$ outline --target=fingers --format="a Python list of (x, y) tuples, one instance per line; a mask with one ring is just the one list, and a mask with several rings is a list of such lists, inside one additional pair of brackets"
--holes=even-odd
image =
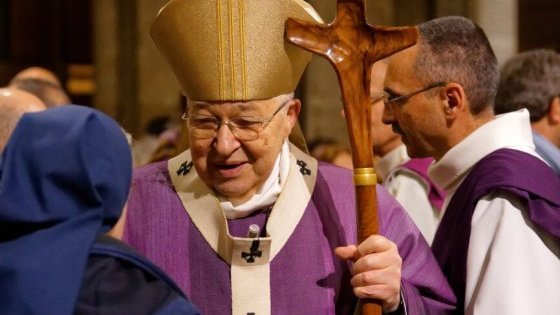
[(372, 253), (379, 252), (383, 252), (392, 248), (392, 247), (396, 248), (395, 244), (383, 236), (379, 235), (372, 235), (358, 245), (357, 249), (358, 253), (358, 258)]
[(369, 237), (357, 246), (352, 245), (335, 249), (336, 256), (342, 259), (354, 261), (351, 271), (353, 276), (351, 280), (351, 284), (354, 289), (354, 294), (359, 298), (370, 298), (382, 301), (384, 311), (392, 310), (397, 308), (400, 301), (400, 288), (402, 260), (399, 254), (396, 244), (382, 236), (378, 235), (374, 235)]
[[(354, 265), (352, 271), (354, 275), (351, 280), (351, 284), (354, 289), (354, 294), (359, 298), (370, 298), (382, 300), (384, 305), (389, 306), (395, 305), (399, 302), (398, 297), (400, 292), (401, 270), (401, 264), (400, 257), (373, 257), (382, 254), (370, 254), (359, 259)], [(360, 262), (359, 268), (355, 267)], [(386, 256), (393, 256), (391, 255), (383, 255)]]
[(382, 270), (388, 268), (398, 270), (400, 278), (400, 271), (402, 264), (402, 260), (398, 252), (397, 245), (382, 236), (374, 235), (367, 239), (358, 246), (355, 255), (356, 259), (351, 272), (355, 275), (372, 270)]
[(371, 270), (364, 272), (359, 273), (353, 276), (351, 280), (352, 287), (361, 287), (366, 288), (371, 286), (375, 286), (384, 285), (391, 282), (396, 280), (400, 281), (401, 274), (400, 269), (395, 266), (390, 266), (384, 269)]
[(339, 247), (335, 249), (335, 254), (339, 259), (344, 260), (353, 260), (353, 258), (356, 252), (356, 246), (354, 245), (350, 245), (343, 247)]
[(353, 291), (356, 296), (360, 299), (374, 299), (382, 302), (382, 308), (384, 313), (396, 311), (398, 309), (400, 302), (400, 291), (395, 291), (395, 289), (388, 285), (378, 285), (376, 286), (371, 286), (366, 288), (362, 287), (355, 287)]
[(391, 306), (399, 302), (398, 298), (400, 291), (400, 271), (369, 271), (371, 272), (362, 273), (355, 276), (350, 280), (353, 287), (354, 294), (359, 298), (369, 298), (383, 301), (384, 306)]
[(351, 245), (335, 248), (335, 254), (339, 259), (346, 260), (350, 260), (355, 262), (353, 269), (355, 274), (366, 270), (383, 268), (392, 265), (398, 265), (399, 269), (402, 264), (402, 260), (398, 253), (398, 248), (393, 242), (380, 235), (372, 235), (356, 247), (355, 245)]
[(382, 302), (384, 310), (386, 309), (385, 305), (392, 305), (400, 303), (398, 299), (400, 291), (396, 291), (392, 286), (386, 285), (374, 285), (376, 286), (360, 287), (354, 287), (353, 291), (356, 297), (360, 299), (374, 299)]

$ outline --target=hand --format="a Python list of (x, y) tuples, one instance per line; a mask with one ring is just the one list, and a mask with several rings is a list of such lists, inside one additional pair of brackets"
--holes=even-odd
[(354, 261), (354, 263), (351, 269), (352, 276), (351, 283), (354, 293), (358, 298), (375, 299), (382, 301), (382, 307), (384, 312), (390, 312), (394, 311), (398, 308), (400, 300), (400, 292), (402, 260), (398, 252), (396, 244), (381, 235), (372, 235), (356, 247), (355, 245), (351, 245), (343, 247), (339, 247), (335, 249), (335, 255), (341, 259)]

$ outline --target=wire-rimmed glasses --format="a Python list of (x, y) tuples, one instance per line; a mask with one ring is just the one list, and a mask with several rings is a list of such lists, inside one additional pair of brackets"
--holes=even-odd
[(448, 84), (446, 83), (448, 82), (435, 82), (421, 89), (408, 94), (394, 97), (391, 97), (388, 93), (384, 92), (383, 95), (383, 101), (386, 107), (390, 107), (397, 104), (403, 104), (407, 102), (410, 98), (416, 95), (427, 91), (437, 87), (442, 87)]
[(191, 135), (196, 138), (201, 139), (215, 138), (221, 125), (226, 125), (237, 139), (241, 141), (249, 141), (257, 139), (259, 135), (271, 121), (291, 100), (287, 100), (278, 107), (270, 117), (265, 119), (251, 116), (239, 116), (231, 118), (227, 122), (210, 115), (188, 114), (188, 111), (182, 115), (182, 119), (187, 121), (189, 125)]

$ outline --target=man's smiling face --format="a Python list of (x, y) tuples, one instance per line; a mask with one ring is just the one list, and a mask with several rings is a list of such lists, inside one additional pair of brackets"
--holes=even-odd
[(284, 139), (288, 137), (292, 128), (297, 120), (297, 115), (299, 111), (299, 101), (293, 100), (288, 100), (286, 96), (280, 96), (273, 99), (243, 102), (205, 102), (189, 101), (189, 115), (199, 115), (212, 116), (223, 122), (227, 122), (236, 117), (252, 117), (265, 121), (285, 102), (286, 104), (259, 133), (257, 139), (240, 141), (226, 124), (222, 123), (216, 132), (214, 137), (202, 139), (193, 135), (192, 126), (189, 126), (191, 151), (195, 168), (201, 179), (218, 193), (234, 204), (244, 202), (250, 199), (264, 183), (270, 174), (281, 149)]

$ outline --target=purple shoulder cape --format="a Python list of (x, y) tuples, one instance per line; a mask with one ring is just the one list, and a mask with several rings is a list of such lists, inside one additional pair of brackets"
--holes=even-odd
[(428, 167), (433, 163), (433, 158), (413, 158), (400, 166), (413, 172), (419, 176), (428, 184), (429, 188), (428, 198), (432, 206), (439, 211), (441, 211), (446, 195), (445, 191), (437, 186), (428, 175)]
[(535, 225), (555, 237), (560, 239), (560, 178), (543, 162), (534, 156), (517, 150), (505, 149), (500, 149), (488, 155), (476, 164), (455, 193), (446, 210), (436, 234), (432, 246), (435, 256), (452, 286), (458, 301), (457, 306), (458, 311), (464, 309), (464, 304), (466, 280), (466, 265), (471, 228), (472, 215), (479, 199), (493, 192), (508, 192), (516, 195), (527, 203), (528, 216)]

